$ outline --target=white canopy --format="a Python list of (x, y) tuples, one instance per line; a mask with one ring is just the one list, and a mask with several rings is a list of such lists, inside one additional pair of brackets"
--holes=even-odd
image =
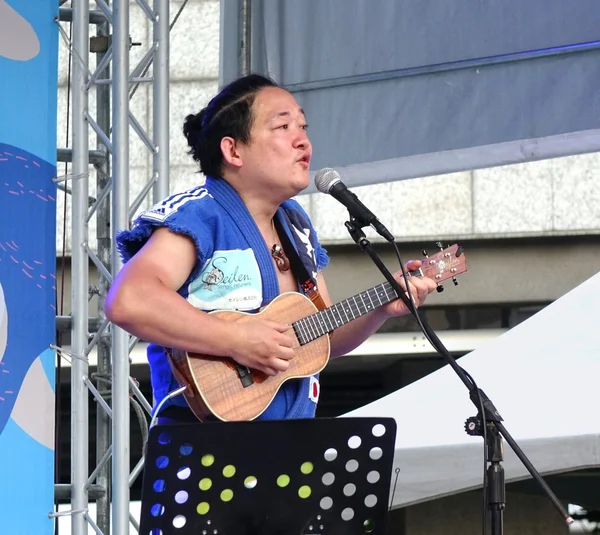
[[(600, 466), (600, 347), (598, 341), (600, 310), (600, 272), (526, 321), (460, 359), (459, 363), (475, 380), (492, 401), (504, 419), (504, 425), (542, 475), (571, 472)], [(418, 381), (377, 401), (343, 416), (392, 416), (397, 423), (394, 469), (401, 469), (392, 507), (401, 507), (481, 487), (483, 474), (483, 438), (466, 435), (464, 421), (477, 413), (466, 388), (452, 369), (447, 366)], [(530, 477), (528, 472), (505, 441), (503, 465), (508, 482)], [(596, 490), (585, 505), (600, 507), (600, 493)], [(567, 500), (570, 496), (558, 496)]]

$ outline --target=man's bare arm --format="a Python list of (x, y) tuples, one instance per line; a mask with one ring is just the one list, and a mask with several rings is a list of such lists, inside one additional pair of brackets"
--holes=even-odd
[(191, 239), (171, 232), (167, 229), (162, 228), (155, 231), (145, 246), (126, 263), (113, 282), (107, 297), (105, 311), (109, 320), (139, 338), (167, 347), (195, 353), (231, 357), (241, 364), (261, 370), (270, 375), (286, 370), (294, 354), (291, 339), (284, 334), (290, 327), (275, 322), (259, 319), (239, 324), (227, 321), (197, 309), (176, 292), (185, 283), (196, 264), (196, 248)]
[(111, 286), (106, 301), (105, 312), (109, 320), (143, 340), (148, 340), (167, 347), (173, 347), (192, 352), (205, 352), (217, 355), (222, 354), (226, 348), (221, 344), (228, 327), (224, 322), (195, 308), (176, 292), (186, 280), (196, 264), (196, 247), (190, 238), (172, 233), (168, 229), (162, 228), (155, 231), (147, 243), (121, 270)]

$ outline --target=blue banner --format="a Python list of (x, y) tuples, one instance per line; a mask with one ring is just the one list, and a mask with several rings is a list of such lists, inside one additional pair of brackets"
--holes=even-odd
[(55, 352), (49, 348), (55, 338), (56, 263), (56, 187), (52, 179), (56, 176), (56, 156), (58, 52), (57, 0), (0, 0), (0, 534), (22, 535), (49, 535), (53, 533), (53, 523), (47, 514), (53, 510), (54, 459)]

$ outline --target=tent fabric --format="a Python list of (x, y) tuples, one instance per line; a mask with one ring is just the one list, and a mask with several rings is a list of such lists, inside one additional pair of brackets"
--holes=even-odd
[[(541, 474), (565, 473), (600, 467), (600, 390), (598, 386), (600, 362), (597, 338), (597, 327), (600, 314), (600, 272), (519, 325), (461, 358), (458, 362), (472, 377), (492, 401), (503, 418), (505, 427)], [(428, 376), (375, 402), (349, 413), (343, 417), (393, 417), (397, 424), (394, 467), (401, 470), (392, 506), (401, 507), (480, 487), (483, 481), (483, 438), (466, 435), (464, 421), (478, 412), (470, 400), (468, 390), (448, 364)], [(508, 444), (504, 441), (504, 466), (507, 482), (531, 477)], [(600, 507), (600, 494), (587, 496), (588, 506)]]
[[(596, 0), (580, 0), (574, 3), (561, 0), (543, 0), (495, 2), (452, 0), (443, 3), (381, 0), (282, 0), (278, 2), (252, 0), (252, 71), (267, 73), (293, 92), (307, 112), (314, 147), (313, 170), (325, 167), (348, 168), (347, 184), (353, 186), (471, 169), (599, 150), (600, 87), (600, 14)], [(239, 0), (223, 5), (221, 82), (225, 82), (239, 73)], [(560, 140), (576, 132), (583, 146), (564, 146)], [(492, 149), (499, 144), (505, 144), (501, 156)], [(422, 155), (437, 155), (434, 159), (418, 159)], [(527, 151), (526, 139), (536, 150)]]

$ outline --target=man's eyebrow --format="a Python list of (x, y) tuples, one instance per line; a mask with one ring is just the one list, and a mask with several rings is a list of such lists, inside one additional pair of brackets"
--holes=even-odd
[[(282, 117), (287, 117), (291, 115), (292, 114), (288, 111), (281, 111), (273, 114), (269, 119), (269, 121)], [(305, 112), (303, 108), (299, 108), (299, 110), (305, 117)]]

